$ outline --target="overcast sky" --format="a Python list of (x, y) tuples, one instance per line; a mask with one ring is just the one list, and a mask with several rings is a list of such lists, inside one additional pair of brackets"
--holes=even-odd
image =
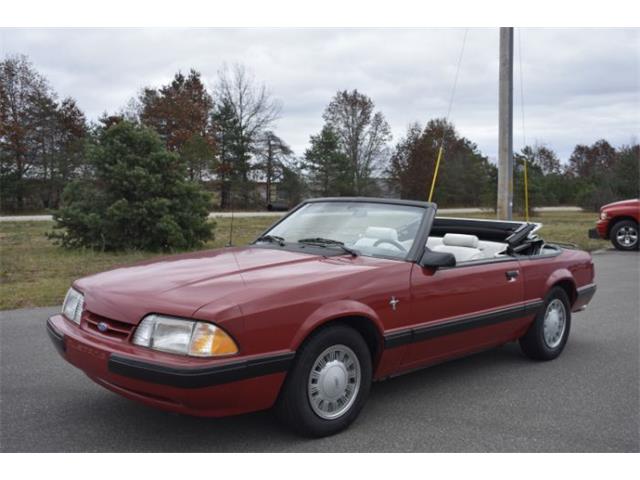
[[(323, 109), (338, 89), (357, 89), (369, 95), (391, 124), (395, 143), (411, 122), (425, 123), (430, 118), (445, 116), (464, 33), (461, 29), (43, 29), (0, 29), (0, 53), (25, 53), (61, 97), (72, 96), (91, 120), (105, 111), (117, 111), (144, 86), (158, 86), (168, 83), (177, 70), (198, 69), (209, 87), (223, 63), (242, 62), (283, 104), (282, 116), (274, 130), (301, 156), (307, 146), (309, 135), (320, 131)], [(591, 143), (604, 137), (617, 146), (637, 142), (640, 131), (640, 29), (516, 29), (515, 60), (514, 149), (522, 148), (522, 128), (520, 102), (519, 35), (521, 44), (527, 143), (547, 143), (565, 161), (577, 143)], [(484, 154), (495, 160), (497, 149), (498, 29), (469, 29), (457, 90), (450, 118), (461, 134), (473, 140)]]

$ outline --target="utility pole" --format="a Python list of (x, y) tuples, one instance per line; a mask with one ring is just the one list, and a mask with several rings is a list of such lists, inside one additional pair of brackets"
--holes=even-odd
[(500, 27), (499, 57), (499, 134), (498, 167), (497, 219), (512, 220), (513, 194), (513, 172), (514, 168), (513, 155), (513, 59), (514, 31), (513, 27)]

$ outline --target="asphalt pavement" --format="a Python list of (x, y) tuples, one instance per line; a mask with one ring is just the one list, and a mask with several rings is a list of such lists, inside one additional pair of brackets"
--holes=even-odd
[(570, 339), (563, 354), (553, 362), (537, 363), (524, 358), (514, 344), (375, 384), (368, 402), (358, 420), (347, 431), (332, 437), (316, 440), (300, 438), (280, 426), (269, 411), (221, 419), (203, 419), (161, 412), (124, 399), (98, 386), (57, 355), (45, 332), (45, 319), (58, 308), (43, 308), (0, 312), (0, 450), (4, 452), (27, 451), (203, 451), (208, 452), (307, 451), (330, 452), (363, 451), (537, 451), (554, 452), (577, 451), (639, 451), (639, 380), (640, 254), (608, 251), (594, 254), (598, 291), (587, 310), (574, 315)]

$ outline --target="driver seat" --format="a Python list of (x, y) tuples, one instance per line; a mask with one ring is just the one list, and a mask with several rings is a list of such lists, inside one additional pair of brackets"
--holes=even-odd
[[(386, 227), (379, 227), (369, 226), (365, 231), (364, 235), (356, 241), (353, 247), (357, 249), (359, 248), (374, 248), (376, 243), (381, 240), (386, 240), (398, 243), (398, 234), (395, 229)], [(389, 249), (394, 247), (388, 243), (382, 243), (377, 247)]]

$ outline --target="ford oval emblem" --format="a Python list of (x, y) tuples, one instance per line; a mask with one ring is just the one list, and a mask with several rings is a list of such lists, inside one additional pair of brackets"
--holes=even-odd
[(102, 321), (97, 324), (97, 328), (99, 331), (104, 333), (105, 332), (108, 330), (108, 326), (106, 322)]

